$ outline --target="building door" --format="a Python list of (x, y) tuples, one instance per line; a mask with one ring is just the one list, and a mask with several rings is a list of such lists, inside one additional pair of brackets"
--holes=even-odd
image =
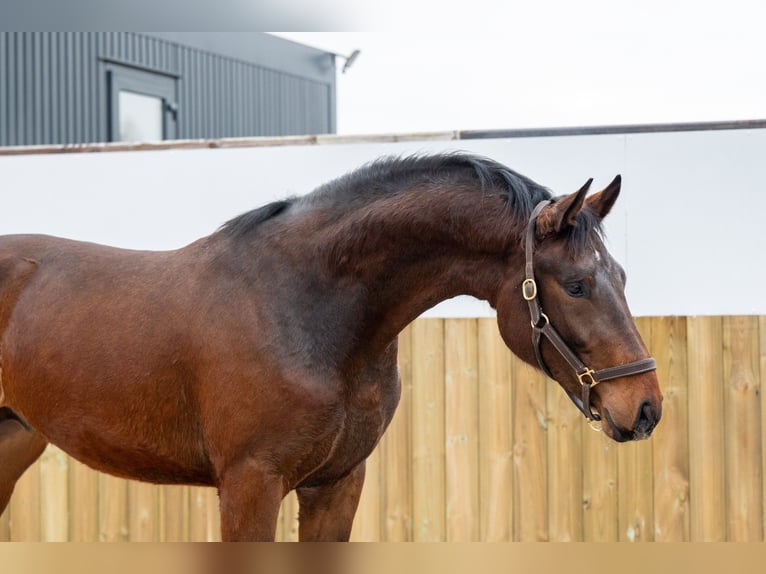
[(146, 142), (177, 138), (177, 113), (176, 78), (163, 74), (111, 64), (107, 70), (107, 76), (109, 99), (109, 141), (134, 142)]

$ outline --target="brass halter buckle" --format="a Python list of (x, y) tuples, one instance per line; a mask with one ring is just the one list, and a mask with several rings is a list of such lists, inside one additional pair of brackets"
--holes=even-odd
[[(523, 297), (526, 301), (530, 301), (534, 300), (537, 296), (537, 287), (536, 283), (534, 279), (525, 279), (522, 285), (522, 291)], [(531, 291), (527, 290), (531, 287)]]
[[(597, 385), (599, 381), (595, 379), (595, 372), (590, 368), (586, 367), (584, 371), (580, 373), (577, 373), (578, 380), (582, 386), (588, 386), (593, 387)], [(589, 381), (584, 380), (588, 377)]]

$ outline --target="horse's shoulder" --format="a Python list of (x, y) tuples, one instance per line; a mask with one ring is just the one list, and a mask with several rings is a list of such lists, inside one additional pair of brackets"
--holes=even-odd
[(11, 313), (19, 297), (27, 283), (37, 269), (37, 263), (32, 259), (19, 256), (7, 250), (0, 249), (0, 335), (4, 330)]
[(10, 251), (0, 248), (0, 296), (1, 306), (5, 306), (10, 302), (8, 299), (10, 292), (18, 293), (23, 286), (35, 272), (38, 266), (34, 259), (20, 256)]

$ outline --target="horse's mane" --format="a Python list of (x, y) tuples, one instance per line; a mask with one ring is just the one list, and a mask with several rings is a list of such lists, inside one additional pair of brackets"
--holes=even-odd
[[(241, 236), (247, 234), (268, 220), (284, 212), (292, 205), (298, 203), (308, 205), (347, 204), (351, 202), (369, 202), (382, 195), (396, 193), (413, 186), (437, 188), (444, 185), (464, 183), (466, 188), (472, 187), (484, 193), (501, 191), (506, 201), (508, 215), (512, 222), (521, 225), (527, 221), (535, 205), (544, 199), (555, 200), (549, 189), (500, 163), (485, 157), (462, 152), (447, 152), (435, 154), (417, 154), (406, 156), (386, 156), (370, 162), (348, 173), (319, 186), (311, 193), (305, 196), (278, 201), (245, 213), (226, 222), (220, 230), (232, 236)], [(601, 233), (600, 221), (586, 210), (578, 216), (578, 225), (573, 228), (570, 238), (575, 248), (581, 247), (594, 229)]]
[[(465, 187), (487, 192), (497, 189), (503, 193), (507, 201), (508, 213), (519, 220), (526, 220), (538, 201), (550, 198), (550, 191), (532, 180), (491, 159), (462, 152), (448, 152), (438, 154), (417, 154), (406, 156), (389, 156), (377, 159), (349, 173), (319, 187), (314, 193), (320, 196), (334, 195), (339, 198), (352, 198), (362, 194), (368, 198), (378, 195), (392, 193), (411, 186), (438, 188), (443, 185), (453, 185), (465, 182)], [(477, 179), (480, 186), (474, 185)]]
[(221, 226), (219, 231), (234, 237), (239, 237), (249, 233), (258, 227), (264, 222), (278, 215), (284, 211), (295, 202), (295, 198), (290, 198), (273, 202), (244, 213), (228, 221)]

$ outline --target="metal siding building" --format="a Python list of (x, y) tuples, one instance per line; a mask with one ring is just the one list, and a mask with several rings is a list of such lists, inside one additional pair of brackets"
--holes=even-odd
[(335, 133), (335, 55), (262, 33), (144, 33), (122, 32), (0, 32), (0, 146), (92, 143), (118, 140), (118, 88), (141, 92), (157, 89), (163, 104), (164, 139), (186, 139)]

